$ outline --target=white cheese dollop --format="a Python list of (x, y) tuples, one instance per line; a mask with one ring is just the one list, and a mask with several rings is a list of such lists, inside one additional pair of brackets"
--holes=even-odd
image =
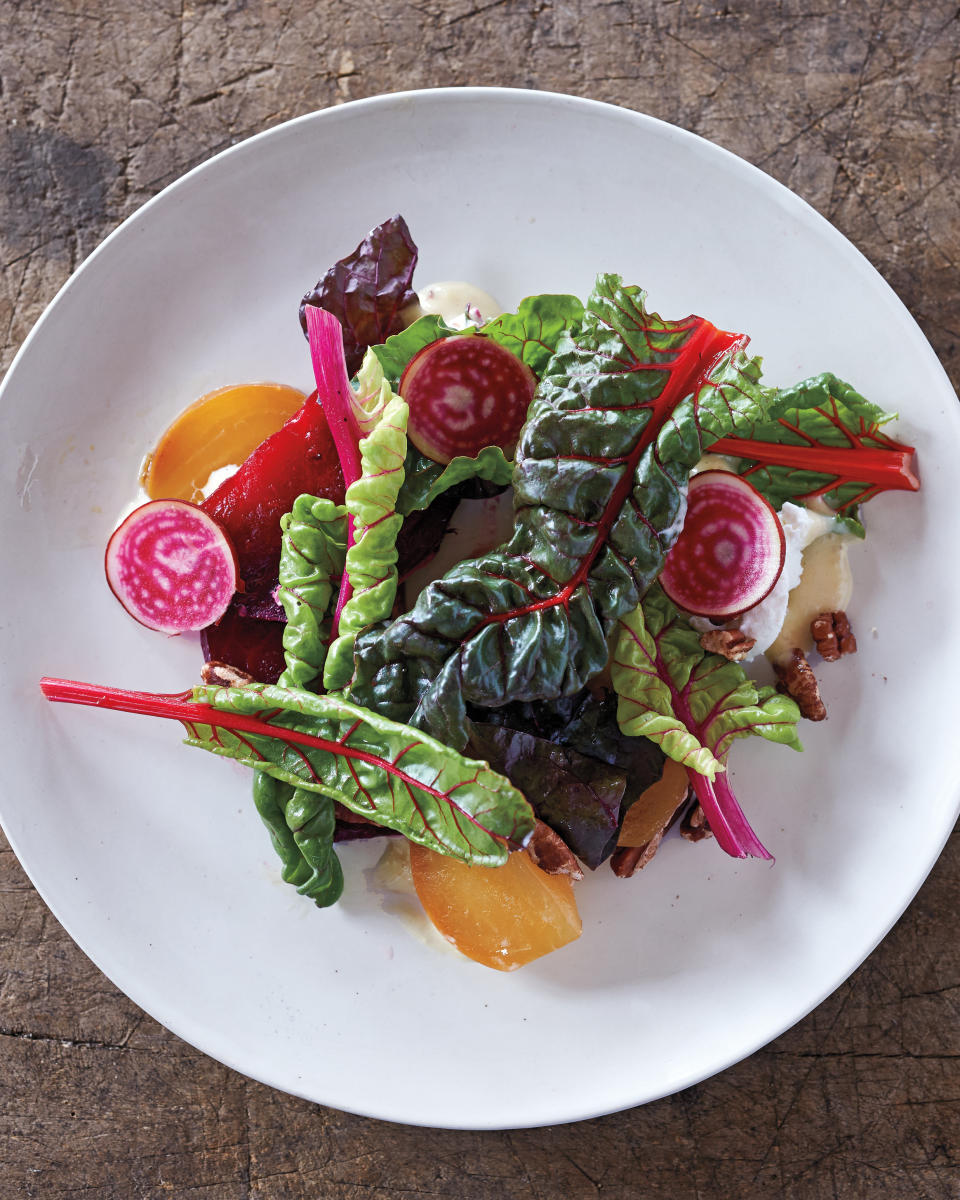
[(738, 622), (738, 628), (746, 635), (756, 639), (756, 644), (746, 658), (751, 659), (766, 651), (776, 639), (784, 623), (790, 592), (799, 584), (803, 571), (802, 557), (804, 549), (819, 538), (836, 530), (835, 517), (812, 511), (787, 501), (779, 514), (785, 537), (785, 554), (784, 567), (776, 585), (763, 601), (747, 612)]
[(228, 464), (211, 472), (202, 490), (203, 497), (206, 499), (224, 482), (235, 474), (239, 468), (239, 464)]
[(501, 314), (502, 310), (497, 301), (483, 290), (467, 282), (459, 281), (444, 281), (429, 284), (418, 292), (420, 315), (433, 314), (440, 315), (448, 325), (457, 329), (465, 329), (471, 326), (478, 326)]

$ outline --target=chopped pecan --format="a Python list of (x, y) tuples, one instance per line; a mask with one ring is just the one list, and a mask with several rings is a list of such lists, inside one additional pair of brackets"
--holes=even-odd
[(632, 876), (649, 862), (654, 856), (662, 840), (664, 830), (660, 830), (646, 845), (638, 847), (626, 846), (619, 846), (610, 859), (611, 867), (615, 875), (619, 878), (628, 878)]
[(703, 809), (699, 802), (695, 800), (686, 813), (682, 821), (680, 831), (682, 837), (691, 842), (696, 842), (713, 836), (712, 832)]
[(796, 700), (802, 716), (813, 721), (824, 720), (827, 715), (815, 676), (802, 650), (794, 649), (791, 653), (791, 657), (786, 664), (774, 664), (774, 669), (779, 681), (778, 690), (787, 693)]
[(826, 611), (819, 614), (810, 624), (811, 635), (815, 641), (817, 650), (825, 661), (832, 662), (847, 654), (854, 654), (857, 649), (857, 643), (845, 611), (839, 610), (835, 612)]
[(204, 663), (201, 669), (201, 678), (204, 683), (228, 687), (243, 687), (255, 682), (254, 677), (246, 672), (221, 661), (211, 660)]
[(701, 634), (699, 640), (701, 647), (709, 652), (719, 654), (731, 661), (739, 662), (752, 650), (756, 643), (756, 639), (748, 636), (738, 629), (721, 629), (708, 631)]
[(560, 836), (542, 821), (537, 820), (533, 833), (525, 847), (533, 862), (548, 874), (566, 875), (576, 880), (583, 879), (583, 871), (576, 857)]

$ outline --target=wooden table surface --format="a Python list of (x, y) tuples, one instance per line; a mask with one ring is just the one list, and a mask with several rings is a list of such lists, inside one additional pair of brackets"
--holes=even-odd
[[(0, 0), (0, 262), (0, 367), (5, 367), (46, 303), (73, 269), (119, 221), (183, 171), (238, 140), (298, 114), (380, 92), (439, 85), (496, 84), (557, 90), (619, 103), (677, 123), (735, 151), (796, 190), (839, 227), (883, 273), (916, 317), (956, 383), (960, 373), (960, 85), (960, 18), (955, 0), (902, 0), (901, 4), (747, 0), (698, 4), (648, 0), (353, 0), (223, 0)], [(847, 983), (804, 1021), (752, 1058), (684, 1093), (633, 1111), (565, 1127), (483, 1134), (399, 1127), (314, 1106), (249, 1081), (205, 1057), (151, 1021), (92, 966), (46, 911), (5, 842), (0, 846), (0, 1197), (188, 1197), (194, 1200), (313, 1197), (600, 1198), (906, 1197), (955, 1198), (960, 1194), (960, 994), (960, 839), (956, 835), (896, 929)]]

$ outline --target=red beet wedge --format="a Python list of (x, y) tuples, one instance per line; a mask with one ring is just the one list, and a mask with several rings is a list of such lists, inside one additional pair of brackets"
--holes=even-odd
[(737, 616), (758, 605), (773, 589), (782, 572), (785, 555), (785, 539), (780, 520), (769, 502), (743, 478), (728, 471), (712, 470), (694, 475), (689, 482), (687, 510), (681, 534), (668, 554), (659, 580), (669, 599), (688, 612), (720, 620)]
[(438, 462), (447, 463), (459, 455), (474, 457), (484, 446), (495, 445), (512, 454), (536, 387), (536, 379), (530, 369), (509, 351), (482, 335), (452, 336), (430, 344), (417, 353), (404, 370), (398, 391), (409, 406), (408, 437), (423, 454)]
[(301, 409), (252, 453), (238, 470), (204, 501), (202, 508), (226, 529), (236, 548), (239, 574), (249, 594), (271, 589), (276, 584), (281, 542), (280, 518), (291, 509), (296, 497), (304, 493), (327, 497), (340, 504), (344, 497), (344, 483), (337, 453), (323, 409), (313, 394)]
[(226, 612), (237, 586), (237, 565), (232, 543), (220, 525), (198, 507), (185, 501), (160, 499), (148, 502), (131, 513), (113, 533), (106, 548), (105, 565), (108, 584), (126, 611), (144, 626), (168, 634), (198, 630), (218, 620)]

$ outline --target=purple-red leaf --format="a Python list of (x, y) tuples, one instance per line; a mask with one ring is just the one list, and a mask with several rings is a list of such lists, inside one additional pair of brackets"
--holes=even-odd
[(306, 308), (311, 306), (323, 309), (337, 317), (343, 327), (347, 369), (351, 376), (359, 370), (365, 350), (372, 345), (378, 345), (403, 328), (402, 310), (417, 300), (411, 284), (419, 253), (404, 219), (398, 214), (374, 228), (352, 253), (333, 265), (303, 299), (300, 306), (300, 323), (307, 333)]

